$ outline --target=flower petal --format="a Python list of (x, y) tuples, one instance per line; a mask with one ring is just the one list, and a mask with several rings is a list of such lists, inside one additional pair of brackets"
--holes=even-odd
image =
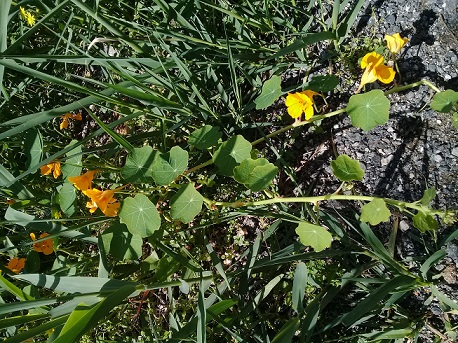
[(367, 54), (362, 58), (361, 63), (361, 68), (364, 69), (365, 69), (370, 65), (375, 68), (377, 66), (384, 63), (384, 57), (379, 54), (375, 52), (372, 52)]
[(395, 72), (393, 69), (393, 68), (383, 65), (376, 67), (376, 73), (377, 79), (383, 83), (387, 84), (392, 82), (395, 76)]

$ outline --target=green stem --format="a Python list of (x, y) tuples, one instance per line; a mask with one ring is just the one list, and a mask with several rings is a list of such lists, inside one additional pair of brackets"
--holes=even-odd
[(398, 92), (410, 89), (421, 85), (425, 85), (432, 89), (436, 92), (441, 92), (441, 90), (433, 84), (430, 82), (426, 80), (421, 80), (408, 85), (402, 86), (397, 86), (385, 92), (384, 94), (387, 95), (397, 92)]
[(242, 207), (267, 205), (279, 203), (316, 203), (322, 201), (338, 200), (349, 201), (372, 201), (376, 199), (381, 199), (386, 203), (401, 209), (408, 208), (419, 211), (424, 210), (423, 206), (416, 203), (409, 203), (387, 198), (382, 198), (373, 196), (353, 195), (331, 194), (327, 194), (329, 195), (302, 197), (288, 197), (284, 198), (278, 197), (270, 199), (254, 201), (244, 201), (240, 200), (232, 202), (226, 202), (212, 201), (208, 199), (204, 199), (205, 202), (213, 206), (221, 206), (233, 208), (238, 208)]

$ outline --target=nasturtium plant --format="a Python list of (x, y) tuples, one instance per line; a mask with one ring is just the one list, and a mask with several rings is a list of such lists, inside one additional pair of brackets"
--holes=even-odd
[(381, 90), (373, 90), (363, 94), (357, 94), (350, 97), (346, 110), (350, 117), (353, 125), (360, 128), (365, 131), (369, 131), (378, 125), (382, 125), (388, 122), (389, 116), (390, 101), (388, 99)]
[[(68, 177), (78, 175), (80, 175), (82, 170), (82, 148), (80, 145), (69, 151), (66, 155), (67, 157), (66, 163), (62, 165), (61, 170), (65, 181), (60, 189), (59, 187), (59, 193), (58, 200), (60, 208), (67, 216), (71, 216), (75, 212), (76, 192), (76, 188), (68, 181)], [(72, 140), (67, 146), (68, 147), (75, 145), (77, 142), (76, 140)]]
[(201, 128), (196, 130), (190, 134), (188, 141), (189, 144), (194, 146), (198, 149), (203, 150), (207, 149), (217, 144), (218, 140), (223, 136), (219, 128), (220, 127), (215, 127), (210, 125), (206, 125)]
[(137, 235), (143, 238), (151, 236), (160, 228), (161, 220), (155, 205), (143, 194), (138, 194), (133, 198), (128, 198), (124, 199), (121, 209), (119, 213), (120, 222), (126, 224), (127, 228), (132, 235)]
[(332, 236), (324, 227), (306, 222), (301, 222), (298, 226), (295, 231), (299, 238), (301, 243), (307, 246), (311, 246), (316, 252), (318, 252), (330, 247), (332, 242)]
[(311, 78), (308, 82), (303, 85), (303, 89), (306, 90), (313, 90), (319, 92), (328, 92), (333, 90), (339, 83), (339, 78), (334, 75), (331, 74), (327, 75), (316, 75)]
[(278, 172), (278, 167), (277, 167), (264, 158), (252, 159), (251, 158), (243, 161), (238, 166), (234, 168), (234, 179), (238, 182), (243, 184), (249, 189), (253, 191), (259, 191), (269, 187)]
[(451, 111), (458, 102), (458, 92), (450, 89), (446, 90), (435, 94), (432, 101), (430, 105), (432, 109), (438, 112), (446, 113)]
[(203, 198), (201, 194), (196, 190), (193, 183), (189, 183), (181, 186), (177, 193), (170, 199), (171, 216), (174, 220), (178, 220), (184, 223), (188, 223), (192, 221), (197, 214), (201, 211), (203, 202)]
[(188, 152), (180, 147), (178, 146), (173, 146), (169, 152), (162, 154), (157, 155), (152, 166), (152, 176), (155, 182), (159, 185), (164, 186), (169, 184), (177, 178), (181, 174), (186, 170), (188, 163)]
[(429, 205), (431, 202), (436, 196), (436, 188), (434, 187), (430, 187), (432, 188), (427, 188), (424, 192), (424, 193), (421, 199), (420, 198), (420, 203), (425, 206), (429, 206)]
[(281, 77), (277, 76), (278, 75), (274, 75), (263, 84), (261, 93), (254, 101), (256, 105), (256, 109), (264, 109), (268, 107), (274, 103), (282, 94), (281, 85)]
[(142, 254), (142, 247), (143, 241), (141, 235), (134, 235), (129, 232), (125, 224), (116, 223), (104, 231), (101, 236), (102, 241), (105, 251), (111, 255), (114, 258), (120, 261), (127, 260), (137, 260)]
[(420, 211), (412, 217), (414, 227), (421, 231), (422, 232), (430, 231), (434, 231), (438, 230), (439, 224), (434, 218), (431, 214), (425, 213), (421, 211)]
[(363, 206), (361, 212), (360, 221), (368, 223), (372, 225), (378, 225), (379, 223), (388, 221), (391, 213), (387, 207), (385, 201), (378, 198), (371, 201)]
[(331, 166), (334, 174), (339, 180), (344, 181), (352, 181), (356, 180), (358, 181), (362, 180), (364, 176), (364, 172), (358, 160), (350, 158), (348, 155), (342, 154), (337, 157), (336, 159), (331, 162)]
[(232, 176), (234, 167), (235, 167), (244, 160), (250, 158), (251, 154), (252, 146), (250, 142), (240, 135), (237, 135), (232, 137), (228, 140), (222, 143), (221, 145), (215, 153), (213, 157), (213, 162), (218, 168), (220, 173), (225, 176)]
[(458, 112), (454, 112), (456, 113), (453, 113), (452, 119), (452, 123), (455, 128), (458, 128)]
[(152, 147), (148, 145), (138, 148), (134, 148), (132, 152), (128, 154), (125, 164), (121, 170), (121, 174), (123, 178), (126, 182), (133, 183), (147, 183), (152, 181), (152, 173), (153, 169), (152, 166), (154, 162), (156, 157), (157, 151), (154, 151)]
[(32, 128), (25, 133), (24, 138), (24, 153), (27, 158), (26, 167), (29, 168), (33, 166), (37, 165), (41, 162), (43, 151), (43, 138), (40, 132), (37, 128)]

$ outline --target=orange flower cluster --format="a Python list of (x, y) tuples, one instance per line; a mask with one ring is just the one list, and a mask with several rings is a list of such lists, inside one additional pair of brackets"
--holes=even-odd
[(99, 170), (91, 170), (93, 171), (88, 171), (82, 175), (78, 176), (69, 177), (68, 180), (79, 190), (84, 194), (92, 200), (87, 202), (86, 207), (89, 208), (90, 213), (94, 213), (98, 207), (106, 216), (113, 217), (117, 215), (120, 207), (120, 204), (114, 196), (115, 192), (123, 188), (123, 187), (111, 190), (105, 190), (103, 191), (92, 187), (92, 181), (95, 174)]
[(23, 268), (24, 268), (26, 259), (24, 258), (17, 258), (15, 257), (9, 261), (6, 267), (11, 271), (16, 274), (19, 274)]
[(67, 128), (69, 123), (69, 119), (77, 120), (81, 121), (82, 120), (82, 116), (81, 113), (76, 114), (68, 113), (62, 116), (61, 115), (62, 120), (60, 126), (60, 130), (66, 129)]
[[(51, 238), (50, 238), (45, 240), (37, 242), (33, 244), (33, 248), (35, 251), (44, 253), (45, 255), (49, 255), (53, 253), (54, 249), (53, 239)], [(30, 232), (30, 236), (33, 241), (37, 241), (35, 234)], [(41, 239), (46, 237), (50, 235), (47, 233), (42, 233), (39, 238), (40, 239)]]
[(47, 164), (40, 167), (41, 174), (43, 175), (47, 175), (51, 173), (52, 171), (53, 175), (53, 176), (56, 180), (61, 174), (61, 165), (59, 161), (54, 161), (52, 162)]

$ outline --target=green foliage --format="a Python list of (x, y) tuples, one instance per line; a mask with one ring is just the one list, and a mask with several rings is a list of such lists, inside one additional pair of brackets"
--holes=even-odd
[(152, 235), (160, 228), (161, 220), (155, 205), (143, 194), (138, 194), (133, 198), (126, 198), (119, 213), (120, 222), (125, 224), (132, 235), (137, 235), (141, 237), (148, 237)]
[(436, 93), (434, 96), (432, 101), (430, 105), (432, 109), (438, 112), (441, 112), (446, 113), (451, 111), (458, 102), (458, 92), (455, 91), (450, 89), (440, 92)]
[(222, 143), (218, 149), (213, 156), (213, 160), (214, 164), (218, 167), (221, 174), (225, 176), (232, 176), (234, 168), (241, 162), (251, 157), (251, 151), (252, 147), (250, 142), (246, 140), (243, 136), (237, 135)]
[(275, 166), (266, 159), (264, 158), (253, 159), (249, 158), (244, 160), (233, 170), (234, 174), (234, 179), (238, 182), (243, 184), (249, 189), (253, 191), (260, 191), (268, 187), (276, 176), (278, 172), (278, 167)]
[(324, 227), (306, 222), (301, 222), (298, 226), (295, 231), (299, 237), (301, 243), (307, 246), (311, 246), (314, 250), (318, 252), (330, 247), (332, 240), (332, 236)]
[[(286, 2), (245, 1), (229, 7), (223, 2), (141, 0), (133, 6), (126, 2), (75, 1), (14, 3), (8, 0), (0, 1), (0, 118), (1, 134), (0, 195), (5, 206), (0, 227), (4, 268), (0, 278), (0, 336), (7, 342), (37, 341), (60, 342), (133, 341), (187, 341), (320, 342), (338, 339), (381, 340), (414, 336), (427, 318), (418, 313), (411, 317), (402, 299), (428, 285), (442, 307), (456, 309), (456, 304), (435, 288), (439, 276), (433, 267), (445, 254), (436, 248), (455, 238), (456, 234), (436, 242), (436, 232), (443, 222), (453, 221), (454, 213), (431, 208), (436, 189), (427, 189), (421, 200), (412, 203), (334, 190), (324, 195), (302, 194), (302, 175), (296, 175), (290, 156), (291, 138), (285, 131), (295, 129), (295, 136), (305, 125), (347, 112), (355, 126), (368, 130), (388, 121), (389, 101), (381, 90), (352, 96), (346, 109), (338, 93), (345, 80), (333, 75), (316, 75), (314, 67), (329, 70), (350, 30), (364, 1), (332, 3), (319, 2), (293, 8)], [(297, 71), (313, 75), (307, 82), (289, 85), (288, 89), (306, 89), (321, 93), (314, 104), (317, 115), (309, 121), (282, 126), (283, 108), (260, 114), (282, 96), (281, 78)], [(369, 226), (389, 219), (388, 205), (412, 220), (418, 230), (410, 233), (419, 242), (425, 242), (424, 254), (406, 262), (392, 253), (391, 243), (387, 249)], [(341, 154), (331, 165), (335, 176), (346, 183), (364, 178), (358, 161)], [(105, 192), (95, 200), (69, 182), (67, 177), (81, 175), (84, 171), (98, 170), (91, 187)], [(358, 223), (348, 216), (350, 207), (334, 213), (327, 201), (370, 201), (363, 209)], [(430, 107), (451, 111), (456, 104), (453, 91), (447, 90), (436, 95)], [(39, 167), (58, 160), (62, 165), (62, 176), (42, 176)], [(71, 119), (68, 129), (58, 128), (61, 115), (80, 112), (84, 120)], [(5, 266), (15, 258), (26, 258), (25, 267), (16, 275)], [(107, 203), (121, 208), (104, 216), (99, 210), (92, 215), (86, 206), (100, 207)], [(19, 12), (21, 6), (37, 18), (34, 26), (24, 21)], [(38, 245), (51, 243), (54, 250), (48, 255), (34, 250)], [(395, 86), (390, 93), (411, 87)], [(342, 108), (329, 113), (326, 108)], [(45, 231), (50, 237), (39, 238)]]
[(281, 85), (281, 77), (277, 76), (278, 75), (274, 75), (263, 84), (261, 93), (254, 101), (256, 105), (256, 109), (264, 109), (268, 107), (274, 103), (282, 94)]
[(365, 131), (368, 131), (379, 125), (387, 124), (389, 117), (390, 102), (381, 90), (373, 90), (367, 93), (354, 95), (350, 98), (346, 109), (351, 119), (353, 125), (360, 128)]
[(152, 171), (152, 176), (155, 182), (159, 185), (167, 185), (174, 181), (176, 178), (186, 170), (188, 163), (188, 152), (184, 150), (178, 146), (174, 146), (168, 153), (162, 154), (158, 154), (155, 159), (151, 167)]
[(153, 163), (156, 158), (156, 153), (151, 146), (144, 146), (140, 148), (134, 148), (132, 152), (128, 154), (126, 161), (121, 171), (122, 176), (126, 182), (137, 183), (147, 183), (152, 181)]
[(335, 160), (331, 161), (331, 166), (334, 174), (339, 180), (344, 181), (352, 181), (356, 180), (359, 181), (363, 179), (364, 173), (358, 160), (355, 160), (344, 154), (338, 156)]
[(361, 210), (361, 217), (360, 219), (362, 222), (366, 222), (372, 225), (378, 225), (379, 223), (388, 221), (391, 215), (391, 213), (387, 207), (385, 201), (381, 199), (374, 199), (368, 203), (363, 206)]
[(172, 197), (170, 201), (171, 215), (173, 219), (181, 221), (185, 223), (191, 222), (197, 214), (201, 211), (203, 202), (203, 198), (198, 191), (197, 191), (192, 183), (187, 183), (189, 184), (182, 185), (177, 193)]
[(201, 128), (196, 130), (189, 135), (188, 143), (192, 145), (201, 150), (204, 150), (216, 145), (219, 140), (222, 136), (219, 127), (214, 127), (210, 125), (206, 125)]

